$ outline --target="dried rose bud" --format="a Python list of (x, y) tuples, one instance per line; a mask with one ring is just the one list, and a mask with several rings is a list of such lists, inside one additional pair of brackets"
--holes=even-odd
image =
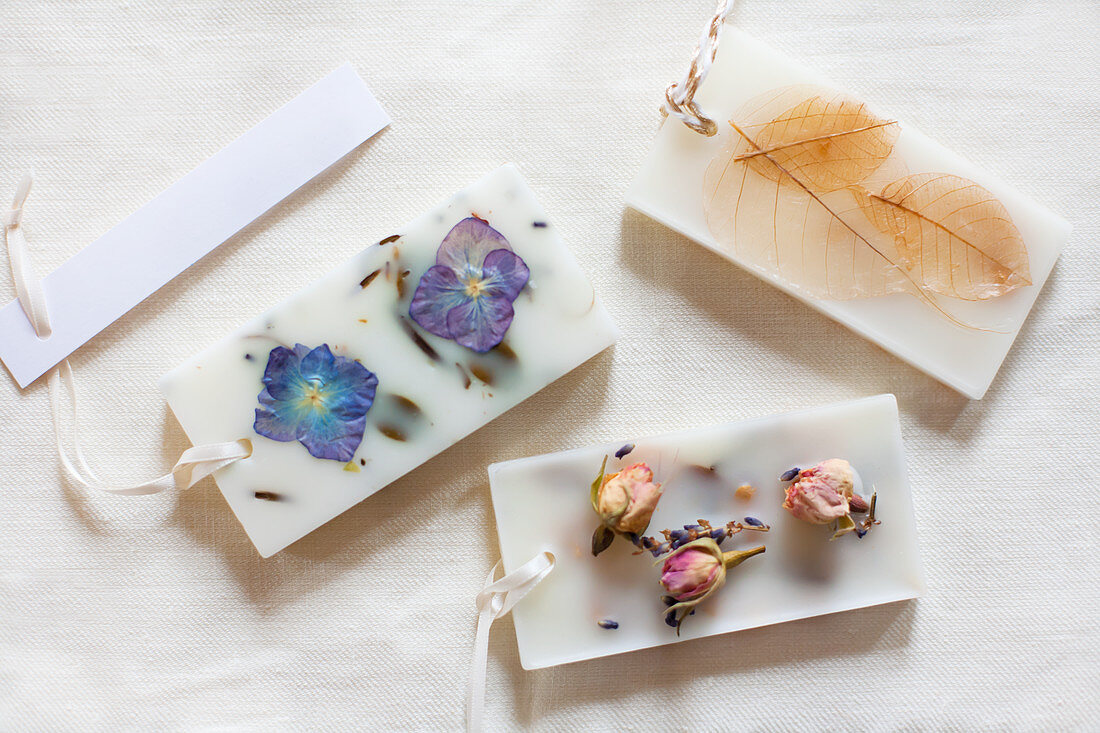
[(797, 518), (815, 524), (826, 524), (849, 514), (849, 500), (853, 495), (853, 473), (849, 463), (842, 459), (828, 459), (811, 468), (800, 471), (796, 480), (787, 488), (783, 507)]
[(655, 510), (662, 493), (661, 484), (653, 482), (653, 472), (644, 462), (631, 465), (616, 473), (605, 475), (597, 491), (595, 506), (597, 512), (605, 525), (618, 533), (640, 535), (645, 531)]
[(862, 497), (857, 494), (853, 494), (849, 499), (849, 508), (852, 513), (866, 513), (869, 508), (867, 501)]
[(666, 622), (676, 627), (678, 632), (683, 619), (692, 612), (693, 608), (715, 592), (725, 583), (727, 569), (736, 566), (749, 557), (766, 551), (763, 546), (743, 551), (722, 552), (717, 543), (711, 538), (701, 538), (688, 543), (675, 550), (664, 560), (660, 582), (673, 603), (665, 610)]

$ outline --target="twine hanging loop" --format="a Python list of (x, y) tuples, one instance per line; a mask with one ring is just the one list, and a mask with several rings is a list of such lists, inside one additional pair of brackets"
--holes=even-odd
[(661, 108), (663, 118), (671, 115), (677, 118), (695, 132), (709, 137), (717, 134), (717, 124), (705, 115), (694, 99), (694, 95), (708, 73), (717, 53), (719, 38), (719, 32), (733, 8), (736, 0), (719, 0), (717, 9), (696, 47), (689, 69), (682, 79), (669, 85), (665, 92), (665, 101)]

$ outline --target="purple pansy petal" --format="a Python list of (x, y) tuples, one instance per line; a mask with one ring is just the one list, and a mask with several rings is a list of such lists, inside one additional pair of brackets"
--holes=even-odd
[(322, 410), (312, 411), (298, 426), (298, 439), (314, 457), (346, 462), (351, 460), (362, 440), (366, 421), (365, 412), (357, 418), (352, 420), (342, 419), (336, 414)]
[(461, 275), (468, 271), (470, 267), (479, 268), (489, 253), (499, 249), (511, 250), (506, 238), (482, 219), (475, 217), (469, 217), (456, 224), (445, 237), (437, 252), (436, 265), (449, 267)]
[(510, 301), (514, 301), (529, 279), (529, 269), (521, 258), (510, 250), (499, 249), (491, 252), (486, 256), (482, 266), (482, 271), (486, 294), (493, 296), (506, 298)]
[(260, 396), (260, 404), (265, 404), (265, 408), (256, 408), (255, 413), (255, 419), (253, 428), (256, 433), (280, 442), (289, 442), (297, 439), (296, 431), (297, 419), (290, 419), (280, 408), (289, 407), (292, 403), (274, 401), (265, 390)]
[(301, 359), (299, 370), (302, 376), (306, 381), (325, 382), (335, 376), (335, 358), (327, 344), (323, 344), (309, 352)]
[(372, 405), (378, 381), (377, 377), (360, 363), (349, 359), (341, 359), (335, 364), (334, 375), (330, 384), (326, 385), (326, 403), (333, 412), (348, 419), (353, 419), (361, 415), (365, 415)]
[(261, 407), (256, 410), (254, 430), (259, 434), (284, 443), (296, 439), (315, 457), (344, 461), (351, 460), (362, 439), (365, 428), (365, 417), (373, 402), (378, 378), (361, 364), (353, 360), (334, 355), (326, 344), (313, 349), (299, 344), (292, 350), (279, 346), (271, 351), (263, 380), (265, 385), (258, 398)]
[(280, 346), (273, 349), (270, 353), (262, 380), (265, 387), (272, 397), (276, 399), (287, 399), (298, 393), (301, 388), (303, 382), (300, 371), (301, 356), (296, 353), (297, 348), (293, 351), (285, 347)]
[(501, 342), (514, 317), (512, 303), (528, 282), (530, 273), (525, 261), (513, 252), (505, 237), (481, 218), (471, 217), (457, 223), (438, 248), (436, 264), (421, 277), (408, 313), (418, 325), (437, 336), (450, 339), (477, 352), (484, 353)]
[(461, 345), (480, 353), (487, 352), (501, 342), (513, 319), (514, 313), (511, 300), (506, 298), (483, 295), (472, 299), (450, 310), (447, 315), (446, 323), (452, 338)]
[(447, 312), (470, 299), (465, 291), (466, 285), (460, 282), (456, 274), (451, 268), (437, 265), (430, 268), (421, 278), (410, 305), (410, 315), (414, 321), (431, 333), (444, 338), (452, 338), (446, 323)]

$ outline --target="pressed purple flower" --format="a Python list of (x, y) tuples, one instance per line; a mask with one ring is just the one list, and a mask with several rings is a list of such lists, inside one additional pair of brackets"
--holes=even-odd
[(506, 238), (482, 219), (470, 216), (454, 226), (444, 239), (437, 252), (436, 264), (421, 277), (410, 306), (410, 315), (417, 324), (435, 335), (452, 340), (478, 353), (487, 352), (502, 341), (514, 317), (513, 302), (529, 280), (529, 271), (523, 260), (513, 252)]
[(279, 345), (270, 352), (263, 379), (264, 388), (258, 396), (261, 407), (256, 409), (254, 427), (256, 433), (280, 442), (299, 441), (314, 457), (346, 462), (351, 460), (363, 437), (367, 413), (373, 402), (378, 381), (376, 376), (359, 362), (333, 354), (326, 343), (313, 349), (298, 343), (293, 350)]

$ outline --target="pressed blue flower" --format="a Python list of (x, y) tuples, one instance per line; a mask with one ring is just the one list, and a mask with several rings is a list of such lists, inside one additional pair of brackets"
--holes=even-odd
[(351, 460), (363, 437), (367, 413), (373, 402), (378, 381), (376, 376), (358, 361), (333, 355), (327, 343), (312, 349), (298, 343), (293, 350), (280, 346), (270, 352), (263, 379), (264, 388), (259, 395), (260, 408), (256, 409), (254, 427), (256, 433), (280, 442), (299, 441), (314, 457), (346, 462)]
[(479, 353), (487, 352), (502, 341), (514, 317), (513, 302), (529, 280), (529, 270), (523, 260), (513, 252), (506, 238), (482, 219), (470, 216), (454, 226), (444, 239), (437, 252), (436, 264), (421, 277), (410, 306), (410, 315), (417, 324), (435, 335), (452, 340)]

